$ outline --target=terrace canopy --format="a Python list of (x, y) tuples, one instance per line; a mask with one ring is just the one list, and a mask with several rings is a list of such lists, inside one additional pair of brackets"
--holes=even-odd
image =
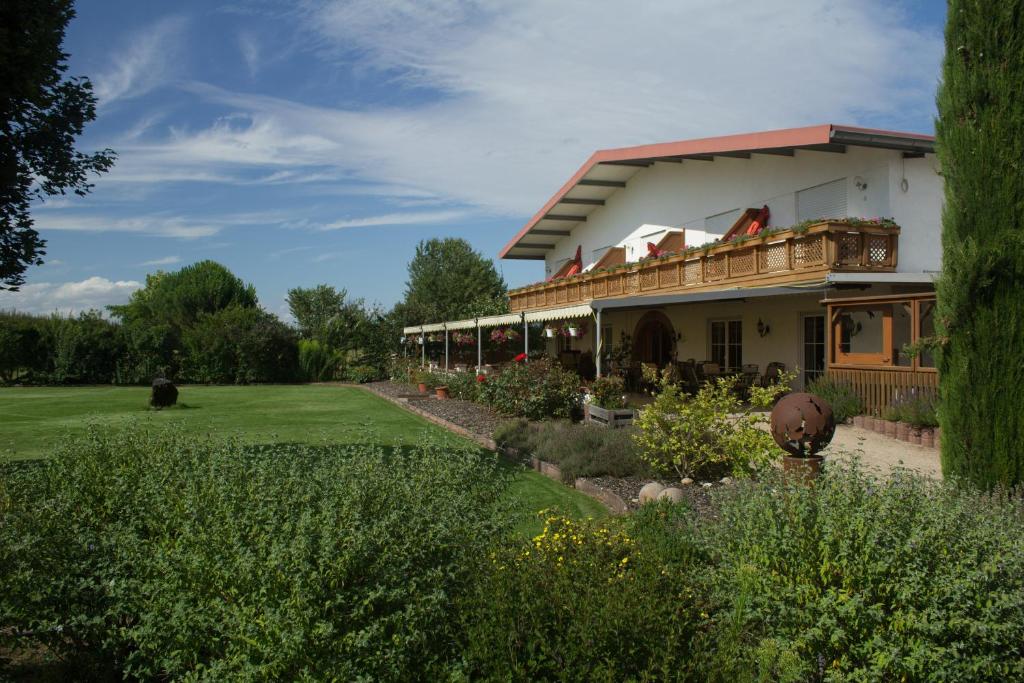
[[(497, 326), (523, 324), (524, 353), (529, 353), (528, 323), (587, 317), (593, 315), (593, 310), (589, 304), (584, 304), (529, 313), (513, 313), (481, 317), (461, 320), (410, 326), (403, 328), (403, 334), (407, 336), (417, 334), (421, 335), (433, 332), (443, 332), (445, 340), (445, 369), (449, 370), (449, 341), (448, 332), (477, 328), (477, 368), (482, 367), (482, 329)], [(422, 363), (426, 365), (426, 344), (421, 344)]]

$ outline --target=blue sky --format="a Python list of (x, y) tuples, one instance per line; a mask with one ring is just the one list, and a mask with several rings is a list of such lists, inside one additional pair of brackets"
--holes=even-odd
[[(351, 2), (157, 2), (80, 0), (66, 40), (71, 75), (89, 75), (100, 99), (99, 114), (79, 144), (83, 150), (110, 146), (119, 153), (118, 163), (87, 198), (55, 198), (35, 208), (36, 226), (49, 242), (47, 265), (30, 270), (22, 293), (0, 293), (0, 308), (70, 311), (124, 301), (156, 269), (174, 269), (201, 259), (215, 259), (255, 286), (264, 308), (283, 315), (288, 288), (327, 283), (388, 306), (402, 297), (407, 263), (418, 241), (437, 236), (460, 236), (493, 258), (501, 247), (595, 149), (828, 122), (932, 132), (945, 6), (942, 1), (804, 0), (755, 4), (744, 0), (558, 0), (456, 2), (448, 0), (355, 0)], [(496, 262), (513, 287), (542, 277), (539, 262)]]

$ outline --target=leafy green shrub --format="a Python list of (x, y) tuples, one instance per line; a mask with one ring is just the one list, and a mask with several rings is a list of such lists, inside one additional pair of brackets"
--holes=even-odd
[(388, 359), (385, 369), (388, 378), (393, 382), (405, 384), (412, 383), (420, 363), (419, 359), (415, 359), (396, 355)]
[(720, 608), (708, 636), (716, 651), (708, 666), (717, 680), (829, 680), (833, 681), (1020, 680), (1024, 677), (1024, 563), (1024, 500), (1001, 492), (985, 494), (949, 483), (939, 483), (902, 472), (883, 482), (857, 468), (832, 467), (814, 486), (787, 486), (774, 479), (763, 484), (741, 482), (717, 495), (719, 521), (705, 526), (707, 547), (721, 560), (712, 583)]
[(768, 416), (753, 409), (770, 407), (774, 399), (792, 379), (791, 373), (769, 387), (751, 387), (749, 405), (743, 405), (735, 392), (736, 378), (721, 378), (713, 383), (707, 383), (691, 398), (677, 386), (663, 377), (653, 403), (642, 409), (634, 424), (638, 430), (633, 434), (643, 459), (659, 472), (674, 473), (680, 477), (717, 477), (726, 472), (739, 476), (748, 476), (766, 468), (781, 453), (770, 434), (757, 426), (768, 423)]
[(299, 339), (298, 344), (298, 363), (306, 378), (311, 381), (329, 381), (334, 379), (342, 360), (341, 352), (326, 345), (315, 339)]
[(501, 423), (494, 431), (493, 438), (497, 445), (504, 448), (512, 448), (524, 455), (532, 455), (536, 446), (537, 440), (536, 436), (539, 430), (539, 424), (520, 418)]
[(611, 375), (596, 379), (590, 386), (591, 403), (601, 408), (612, 410), (625, 408), (627, 404), (625, 393), (625, 383), (623, 378), (617, 375)]
[(192, 326), (184, 330), (182, 340), (186, 352), (182, 360), (180, 372), (186, 381), (198, 383), (243, 384), (266, 382), (292, 382), (299, 378), (297, 341), (293, 330), (271, 314), (254, 307), (233, 306), (211, 313), (200, 314)]
[(431, 445), (409, 450), (361, 446), (249, 446), (200, 440), (175, 431), (150, 432), (138, 425), (129, 431), (91, 430), (86, 437), (63, 443), (50, 461), (33, 466), (4, 465), (0, 477), (0, 646), (46, 646), (61, 655), (92, 654), (100, 666), (142, 679), (279, 680), (350, 680), (432, 678), (427, 672), (452, 656), (450, 644), (458, 635), (451, 596), (465, 590), (473, 563), (496, 533), (495, 503), (505, 484), (502, 468), (478, 452)]
[(834, 417), (837, 423), (843, 423), (855, 416), (864, 412), (863, 402), (848, 383), (833, 379), (827, 375), (823, 375), (807, 384), (806, 392), (817, 395), (826, 400), (832, 407)]
[(515, 363), (508, 366), (498, 374), (487, 378), (480, 390), (481, 400), (501, 414), (536, 420), (552, 418), (574, 418), (578, 416), (581, 404), (580, 379), (576, 374), (547, 359), (539, 359), (526, 363)]
[(341, 379), (351, 382), (360, 383), (359, 384), (377, 381), (384, 378), (383, 371), (376, 367), (369, 365), (361, 365), (356, 365), (346, 366), (342, 373)]
[(476, 374), (472, 372), (453, 372), (446, 375), (445, 382), (449, 389), (451, 397), (461, 400), (470, 401), (475, 401), (479, 399), (480, 389), (480, 384), (477, 380)]
[[(476, 588), (462, 605), (464, 632), (461, 675), (470, 680), (665, 680), (687, 677), (696, 659), (692, 646), (701, 618), (701, 600), (687, 578), (689, 552), (676, 552), (671, 558), (662, 551), (669, 546), (678, 551), (689, 536), (680, 534), (683, 544), (660, 543), (677, 512), (669, 506), (655, 506), (642, 520), (647, 527), (655, 523), (663, 528), (632, 537), (629, 523), (616, 520), (576, 522), (553, 514), (546, 517), (544, 531), (528, 543), (501, 542), (481, 560)], [(645, 543), (651, 537), (659, 539), (658, 543)]]

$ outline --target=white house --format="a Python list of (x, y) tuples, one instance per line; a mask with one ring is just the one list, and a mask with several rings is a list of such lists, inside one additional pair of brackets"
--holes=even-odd
[[(817, 126), (605, 150), (594, 153), (500, 252), (501, 258), (543, 260), (544, 272), (536, 284), (511, 291), (512, 311), (528, 321), (550, 324), (590, 315), (594, 319), (584, 337), (551, 339), (549, 350), (572, 364), (590, 356), (604, 372), (612, 355), (623, 365), (710, 362), (723, 371), (765, 371), (770, 362), (800, 370), (800, 383), (826, 372), (853, 383), (874, 410), (882, 409), (898, 386), (935, 386), (937, 379), (929, 356), (907, 353), (906, 345), (931, 333), (934, 300), (933, 277), (941, 268), (940, 225), (943, 186), (931, 136), (835, 125)], [(765, 206), (769, 215), (751, 230), (750, 224)], [(613, 352), (626, 341), (632, 347), (627, 358)]]

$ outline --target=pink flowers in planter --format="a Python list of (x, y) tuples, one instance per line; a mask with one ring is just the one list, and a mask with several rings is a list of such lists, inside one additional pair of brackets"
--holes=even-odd
[(511, 327), (505, 328), (499, 328), (492, 329), (490, 336), (491, 341), (499, 344), (503, 344), (517, 340), (521, 338), (521, 333)]
[(467, 346), (475, 344), (476, 340), (475, 336), (471, 333), (459, 332), (452, 332), (452, 340), (456, 346)]

